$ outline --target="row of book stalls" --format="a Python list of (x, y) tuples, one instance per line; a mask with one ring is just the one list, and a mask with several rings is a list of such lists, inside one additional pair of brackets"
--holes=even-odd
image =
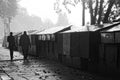
[[(120, 23), (114, 23), (105, 25), (104, 26), (102, 29), (96, 28), (96, 26), (92, 26), (88, 28), (90, 28), (88, 32), (88, 29), (84, 26), (80, 26), (86, 28), (84, 29), (79, 29), (79, 27), (76, 28), (72, 25), (64, 27), (55, 27), (51, 28), (41, 31), (35, 31), (28, 33), (29, 36), (31, 41), (31, 45), (32, 45), (29, 52), (31, 54), (29, 55), (35, 56), (40, 58), (44, 58), (52, 60), (57, 61), (68, 66), (88, 71), (96, 72), (111, 73), (116, 72), (120, 72), (120, 30)], [(15, 35), (17, 44), (19, 44), (19, 39), (21, 34), (17, 35)], [(20, 51), (19, 45), (16, 47), (18, 47), (17, 50)]]
[[(101, 29), (97, 28), (93, 28), (92, 25), (90, 30), (89, 28), (89, 32), (86, 28), (84, 29), (74, 28), (74, 26), (60, 27), (55, 27), (48, 29), (45, 30), (38, 33), (29, 35), (31, 38), (32, 45), (33, 47), (30, 52), (33, 52), (30, 54), (37, 56), (57, 61), (68, 66), (75, 67), (73, 68), (78, 68), (84, 70), (96, 72), (111, 73), (116, 72), (120, 72), (120, 36), (120, 23), (111, 23), (113, 24), (108, 24), (104, 26), (105, 27)], [(86, 26), (82, 26), (80, 27), (84, 27)]]
[(99, 66), (101, 71), (103, 70), (108, 73), (112, 73), (116, 72), (116, 73), (120, 72), (120, 23), (114, 25), (112, 25), (107, 28), (103, 29), (100, 30), (101, 34), (101, 41), (99, 47), (100, 45), (99, 50), (99, 54), (100, 52), (99, 57)]

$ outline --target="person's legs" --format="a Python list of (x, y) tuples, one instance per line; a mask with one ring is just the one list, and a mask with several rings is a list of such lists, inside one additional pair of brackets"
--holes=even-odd
[(25, 58), (27, 61), (28, 53), (28, 48), (26, 48), (25, 51)]
[(10, 56), (12, 62), (13, 60), (13, 49), (10, 49)]
[(25, 59), (25, 51), (24, 47), (22, 47), (23, 57), (24, 55), (24, 61)]
[(28, 47), (23, 47), (22, 49), (24, 57), (24, 60), (26, 60), (28, 56)]
[(25, 61), (27, 57), (26, 53), (26, 49), (25, 51), (24, 57)]

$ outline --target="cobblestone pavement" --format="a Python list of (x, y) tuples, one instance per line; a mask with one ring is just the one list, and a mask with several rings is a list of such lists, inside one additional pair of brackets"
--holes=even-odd
[[(56, 62), (43, 59), (28, 58), (30, 59), (27, 61), (22, 60), (23, 56), (17, 52), (14, 52), (14, 60), (12, 63), (9, 59), (11, 58), (9, 58), (9, 54), (8, 50), (1, 48), (0, 49), (0, 66), (1, 70), (0, 73), (1, 73), (0, 75), (2, 75), (3, 72), (3, 76), (6, 76), (10, 77), (12, 79), (5, 79), (5, 77), (4, 78), (3, 80), (106, 80), (105, 78), (99, 77), (82, 71), (67, 67), (58, 63), (56, 63)], [(2, 80), (1, 78), (0, 80)], [(4, 75), (5, 74), (7, 75)]]

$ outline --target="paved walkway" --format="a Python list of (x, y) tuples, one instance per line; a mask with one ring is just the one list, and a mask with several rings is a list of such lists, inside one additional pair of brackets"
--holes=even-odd
[(81, 71), (70, 68), (67, 67), (58, 63), (51, 61), (43, 59), (41, 59), (29, 58), (29, 61), (24, 61), (22, 58), (24, 57), (18, 52), (14, 52), (14, 61), (12, 62), (10, 61), (9, 52), (8, 50), (0, 47), (0, 77), (1, 75), (0, 80), (107, 80), (104, 78), (100, 77)]
[[(4, 70), (3, 65), (4, 64), (1, 64), (2, 63), (6, 64), (10, 62), (10, 59), (9, 50), (2, 47), (2, 45), (0, 43), (0, 80), (12, 80), (11, 76)], [(23, 58), (23, 56), (18, 52), (14, 52), (14, 61), (22, 60)]]

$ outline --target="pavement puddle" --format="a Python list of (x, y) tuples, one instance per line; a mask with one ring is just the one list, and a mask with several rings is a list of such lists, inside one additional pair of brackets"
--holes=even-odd
[(2, 80), (12, 80), (12, 78), (11, 78), (6, 75), (2, 75), (0, 76)]

